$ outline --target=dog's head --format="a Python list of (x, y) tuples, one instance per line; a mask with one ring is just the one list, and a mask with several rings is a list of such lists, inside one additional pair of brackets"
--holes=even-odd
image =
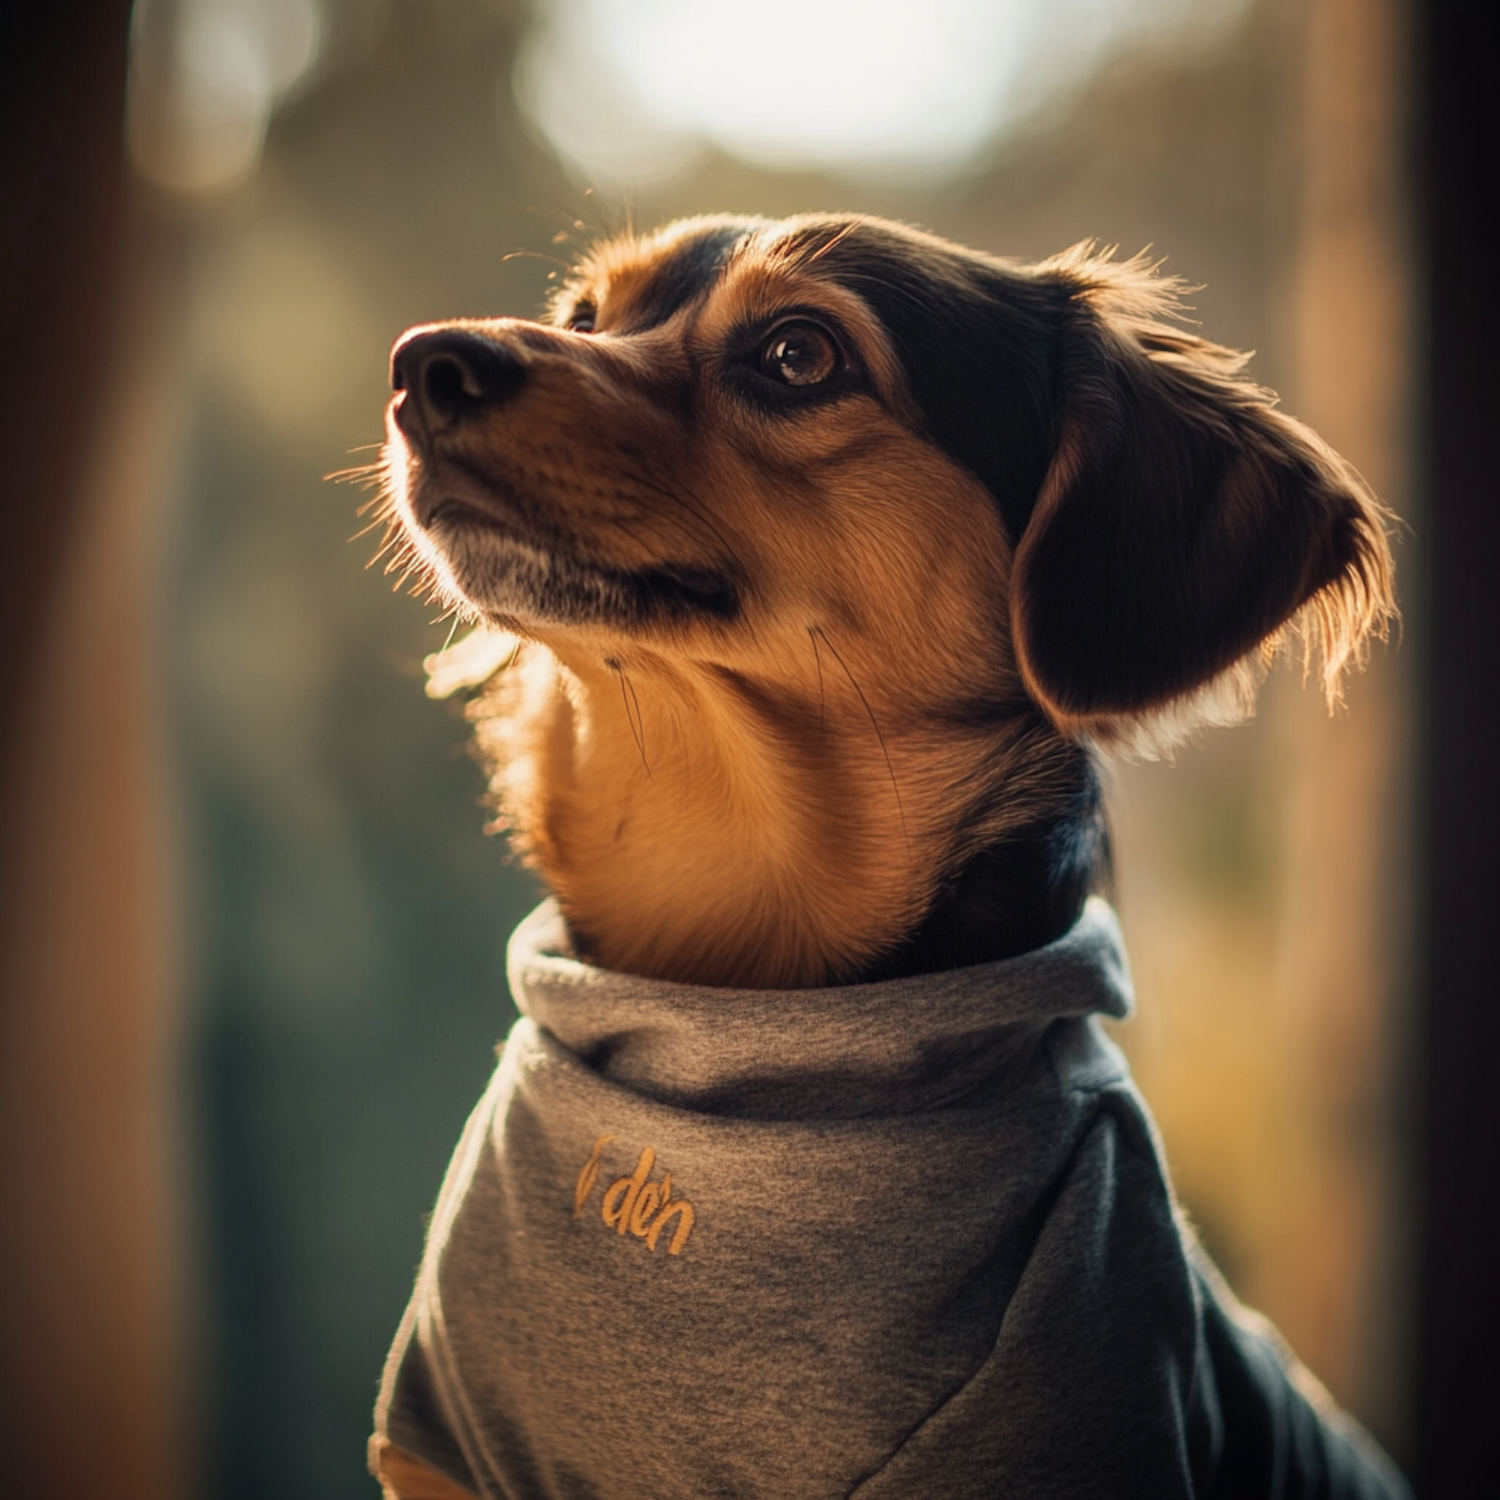
[[(1238, 374), (1244, 360), (1174, 324), (1176, 286), (1140, 262), (1118, 263), (1082, 248), (1033, 266), (1000, 262), (884, 220), (808, 216), (784, 221), (701, 218), (596, 248), (559, 290), (549, 321), (471, 320), (415, 329), (396, 345), (384, 475), (404, 553), (457, 612), (540, 644), (544, 682), (525, 708), (527, 672), (512, 672), (480, 712), (510, 821), (602, 961), (677, 978), (805, 983), (862, 973), (904, 944), (911, 964), (971, 961), (1043, 940), (1066, 927), (1095, 872), (1097, 795), (1083, 743), (1159, 743), (1206, 717), (1245, 707), (1260, 664), (1293, 625), (1321, 650), (1329, 686), (1391, 612), (1389, 556), (1379, 508), (1345, 463)], [(670, 932), (661, 911), (687, 912)]]
[(1378, 509), (1349, 467), (1238, 373), (1244, 359), (1173, 324), (1176, 286), (1137, 261), (1120, 264), (1078, 248), (1037, 266), (1002, 263), (886, 221), (806, 216), (784, 222), (707, 218), (597, 248), (566, 281), (547, 324), (505, 318), (427, 326), (408, 333), (394, 350), (388, 464), (403, 534), (450, 604), (525, 635), (607, 651), (635, 643), (734, 664), (745, 641), (763, 658), (776, 641), (805, 655), (807, 630), (832, 619), (909, 694), (938, 673), (945, 698), (1002, 690), (1013, 669), (1055, 724), (1108, 738), (1222, 677), (1302, 614), (1320, 638), (1329, 680), (1390, 611), (1390, 563)]

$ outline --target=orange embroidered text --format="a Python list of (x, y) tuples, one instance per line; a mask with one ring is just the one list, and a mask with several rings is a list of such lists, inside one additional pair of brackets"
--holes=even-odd
[[(673, 1198), (671, 1173), (665, 1173), (659, 1182), (649, 1181), (656, 1160), (653, 1147), (644, 1147), (633, 1172), (612, 1182), (604, 1191), (600, 1212), (604, 1224), (623, 1237), (627, 1232), (644, 1241), (653, 1253), (667, 1226), (673, 1226), (667, 1254), (680, 1254), (691, 1232), (696, 1214), (692, 1204), (687, 1198)], [(575, 1189), (574, 1214), (580, 1216), (599, 1178), (602, 1150), (617, 1137), (609, 1133), (598, 1137), (579, 1175)]]

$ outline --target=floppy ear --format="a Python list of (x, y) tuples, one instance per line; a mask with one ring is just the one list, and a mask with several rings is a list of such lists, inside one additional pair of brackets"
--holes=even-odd
[(1247, 358), (1162, 322), (1175, 310), (1175, 283), (1155, 278), (1140, 261), (1120, 265), (1090, 260), (1081, 250), (1044, 268), (1075, 282), (1057, 350), (1058, 445), (1014, 559), (1011, 605), (1014, 640), (1027, 687), (1062, 728), (1109, 734), (1118, 716), (1138, 716), (1191, 695), (1263, 645), (1267, 646), (1294, 614), (1321, 646), (1328, 689), (1335, 696), (1341, 668), (1393, 614), (1390, 556), (1379, 507), (1359, 477), (1310, 430), (1275, 410), (1272, 395), (1237, 376)]

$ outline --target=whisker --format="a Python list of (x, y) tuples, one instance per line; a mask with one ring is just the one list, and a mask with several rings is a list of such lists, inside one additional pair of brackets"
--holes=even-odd
[(814, 626), (809, 628), (821, 636), (851, 684), (860, 700), (871, 723), (884, 758), (896, 801), (904, 840), (910, 854), (911, 844), (898, 783), (885, 739), (866, 697), (841, 656), (820, 626)]
[(356, 517), (369, 517), (368, 521), (350, 537), (350, 541), (358, 540), (384, 525), (386, 541), (400, 528), (395, 512), (394, 495), (384, 492), (356, 508)]
[(644, 745), (644, 729), (638, 697), (623, 668), (617, 661), (611, 660), (610, 664), (617, 673), (621, 684), (622, 698), (628, 723), (648, 779), (653, 779)]
[[(571, 261), (555, 256), (541, 252), (527, 249), (518, 249), (500, 257), (502, 263), (508, 262), (519, 259), (532, 259), (555, 265), (566, 269), (571, 266)], [(559, 239), (554, 236), (554, 243), (561, 243)]]
[(382, 508), (393, 511), (395, 502), (395, 494), (389, 489), (382, 486), (377, 493), (356, 508), (356, 515), (364, 515)]
[(323, 476), (325, 482), (344, 483), (361, 483), (368, 484), (382, 482), (385, 476), (386, 463), (380, 462), (358, 465), (348, 468), (331, 472)]
[[(346, 540), (351, 543), (359, 540), (368, 535), (384, 524), (390, 529), (388, 517), (376, 515), (354, 533), (349, 536)], [(364, 513), (362, 508), (360, 514)]]
[(661, 484), (647, 474), (632, 471), (622, 476), (648, 493), (671, 503), (699, 523), (727, 554), (733, 555), (734, 549), (729, 538), (720, 530), (710, 515), (699, 507), (691, 498)]
[(820, 710), (819, 725), (820, 734), (826, 731), (826, 704), (824, 680), (817, 640), (818, 633), (817, 628), (809, 626), (808, 633), (813, 649), (819, 689), (819, 706)]

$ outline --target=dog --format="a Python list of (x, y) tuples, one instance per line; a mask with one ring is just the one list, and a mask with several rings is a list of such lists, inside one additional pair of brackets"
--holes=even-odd
[(1160, 751), (1201, 725), (1242, 717), (1276, 655), (1298, 646), (1330, 697), (1395, 615), (1386, 514), (1353, 469), (1242, 374), (1246, 359), (1183, 326), (1180, 282), (1086, 244), (1034, 265), (999, 260), (879, 218), (813, 215), (780, 221), (708, 216), (600, 244), (561, 283), (545, 323), (506, 318), (424, 325), (397, 342), (379, 486), (396, 565), (477, 630), (431, 663), (438, 691), (466, 686), (500, 821), (555, 897), (511, 941), (511, 981), (523, 1014), (449, 1170), (413, 1300), (386, 1372), (371, 1465), (391, 1497), (729, 1496), (1404, 1495), (1396, 1471), (1217, 1277), (1176, 1212), (1148, 1112), (1092, 1016), (1129, 1010), (1129, 977), (1103, 889), (1110, 867), (1099, 758), (1110, 751)]

